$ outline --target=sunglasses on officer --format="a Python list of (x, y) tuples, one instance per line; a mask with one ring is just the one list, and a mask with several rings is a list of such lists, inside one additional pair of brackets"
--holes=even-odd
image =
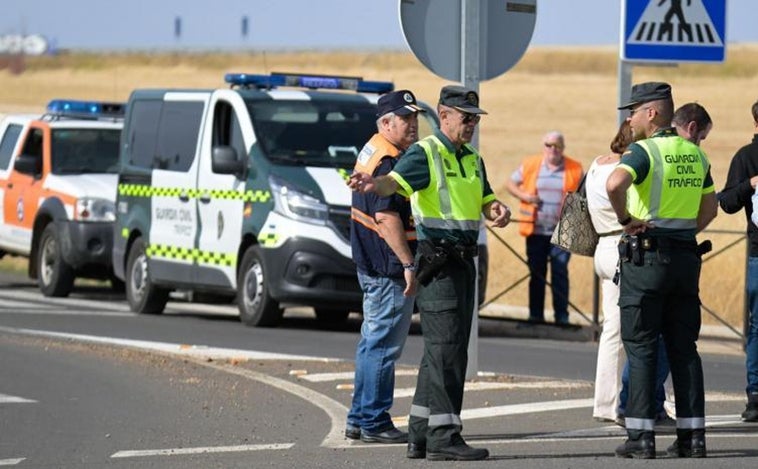
[(471, 123), (478, 124), (482, 116), (478, 114), (468, 113), (464, 112), (454, 108), (449, 108), (450, 110), (460, 114), (461, 118), (461, 124), (467, 125)]

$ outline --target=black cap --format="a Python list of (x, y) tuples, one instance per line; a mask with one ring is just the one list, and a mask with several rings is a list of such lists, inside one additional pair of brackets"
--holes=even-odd
[(378, 101), (378, 109), (377, 116), (379, 117), (391, 112), (393, 112), (397, 115), (406, 115), (417, 112), (424, 112), (424, 109), (417, 105), (416, 99), (412, 92), (408, 90), (400, 90), (383, 94)]
[(671, 99), (671, 87), (669, 84), (661, 82), (646, 82), (640, 84), (634, 85), (631, 92), (630, 101), (624, 105), (617, 108), (620, 109), (629, 109), (637, 105), (648, 102), (666, 99)]
[(451, 85), (442, 88), (440, 94), (439, 104), (452, 107), (462, 112), (474, 114), (487, 114), (487, 112), (479, 108), (479, 96), (475, 91), (461, 86)]

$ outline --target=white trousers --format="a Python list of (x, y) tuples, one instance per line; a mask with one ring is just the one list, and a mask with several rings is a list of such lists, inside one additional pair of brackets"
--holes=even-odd
[(621, 373), (623, 368), (625, 357), (620, 331), (620, 310), (618, 306), (619, 288), (612, 280), (615, 274), (618, 258), (618, 251), (617, 247), (620, 235), (600, 237), (594, 257), (595, 271), (600, 280), (602, 299), (602, 307), (603, 317), (602, 330), (599, 341), (595, 383), (593, 417), (613, 421), (616, 417), (621, 387)]

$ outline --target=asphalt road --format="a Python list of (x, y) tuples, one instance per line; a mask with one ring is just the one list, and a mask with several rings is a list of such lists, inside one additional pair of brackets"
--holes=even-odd
[[(0, 465), (23, 468), (128, 467), (190, 468), (286, 467), (403, 467), (433, 463), (405, 460), (402, 446), (371, 445), (344, 440), (341, 435), (350, 395), (352, 357), (361, 320), (357, 316), (338, 329), (322, 328), (307, 311), (293, 311), (278, 329), (249, 329), (238, 322), (232, 306), (171, 303), (166, 315), (141, 317), (130, 313), (122, 297), (102, 288), (79, 288), (70, 299), (51, 299), (40, 296), (34, 285), (24, 279), (0, 275)], [(624, 439), (622, 428), (591, 420), (591, 402), (596, 344), (576, 340), (577, 331), (564, 331), (565, 340), (515, 338), (501, 322), (481, 321), (478, 368), (490, 372), (469, 383), (463, 415), (465, 437), (473, 444), (490, 448), (491, 459), (466, 465), (474, 467), (625, 467), (637, 463), (612, 458), (613, 448)], [(743, 407), (744, 357), (737, 355), (704, 354), (709, 422), (709, 460), (705, 461), (666, 461), (670, 466), (756, 467), (758, 426), (739, 422), (738, 415)], [(394, 418), (402, 426), (415, 382), (414, 372), (421, 354), (421, 339), (414, 325), (397, 378)], [(659, 455), (673, 438), (671, 428), (660, 428)]]

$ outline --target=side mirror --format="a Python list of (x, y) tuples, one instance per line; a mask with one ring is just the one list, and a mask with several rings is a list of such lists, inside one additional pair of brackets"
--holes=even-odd
[(212, 148), (212, 172), (220, 174), (236, 174), (240, 179), (244, 179), (247, 167), (246, 161), (239, 161), (236, 150), (230, 146), (216, 146)]
[(32, 155), (22, 154), (17, 157), (14, 163), (14, 169), (20, 173), (30, 175), (36, 177), (42, 173), (42, 162), (41, 158)]

